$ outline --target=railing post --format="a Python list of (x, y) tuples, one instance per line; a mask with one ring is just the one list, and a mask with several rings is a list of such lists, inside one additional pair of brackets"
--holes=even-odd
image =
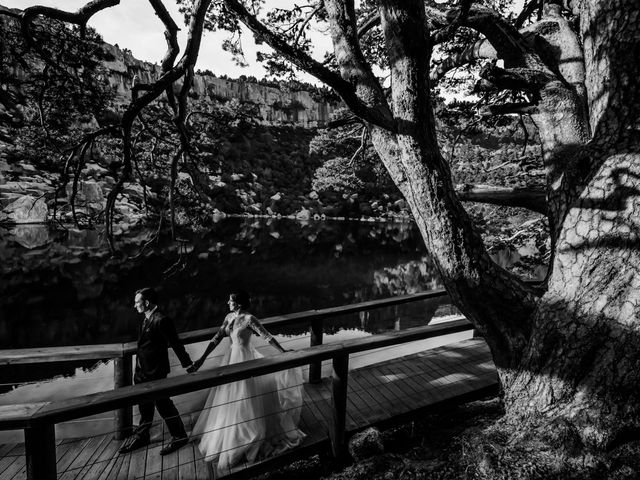
[[(129, 353), (124, 353), (122, 357), (114, 358), (114, 389), (132, 385), (132, 355)], [(115, 440), (121, 440), (127, 437), (132, 432), (133, 418), (133, 411), (132, 406), (128, 406), (115, 411)]]
[[(323, 323), (322, 319), (318, 319), (311, 322), (311, 327), (310, 346), (323, 345)], [(321, 382), (322, 361), (315, 361), (309, 364), (308, 382), (312, 384)]]
[(24, 430), (26, 467), (28, 480), (57, 480), (56, 459), (55, 428), (53, 424), (46, 424), (25, 428)]
[(349, 354), (340, 354), (333, 359), (332, 395), (333, 417), (333, 425), (331, 442), (333, 455), (337, 459), (343, 459), (346, 454), (347, 449), (346, 438), (346, 416), (347, 400), (348, 370)]

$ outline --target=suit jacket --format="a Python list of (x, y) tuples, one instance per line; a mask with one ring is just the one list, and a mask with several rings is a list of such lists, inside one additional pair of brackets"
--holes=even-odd
[(168, 354), (168, 346), (172, 347), (183, 367), (191, 365), (191, 360), (177, 334), (173, 321), (156, 310), (140, 326), (139, 336), (137, 346), (137, 355), (135, 377), (136, 382), (165, 378), (170, 370)]

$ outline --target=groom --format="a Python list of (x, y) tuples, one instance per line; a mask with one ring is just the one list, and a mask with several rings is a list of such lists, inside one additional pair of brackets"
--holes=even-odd
[[(134, 305), (138, 313), (144, 314), (144, 319), (141, 324), (137, 347), (137, 357), (134, 378), (135, 384), (166, 378), (170, 370), (168, 354), (168, 346), (172, 347), (183, 367), (189, 367), (192, 362), (177, 334), (172, 320), (158, 311), (157, 292), (149, 287), (136, 291)], [(160, 451), (160, 455), (166, 455), (177, 450), (186, 444), (188, 440), (183, 423), (175, 406), (170, 398), (161, 398), (154, 401), (139, 404), (140, 422), (132, 435), (126, 439), (119, 451), (121, 453), (127, 453), (150, 443), (150, 433), (155, 407), (164, 420), (172, 437), (171, 441)]]

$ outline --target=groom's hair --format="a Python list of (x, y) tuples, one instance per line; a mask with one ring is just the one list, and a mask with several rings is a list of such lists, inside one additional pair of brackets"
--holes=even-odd
[(242, 290), (235, 290), (230, 295), (236, 303), (246, 309), (250, 307), (250, 295), (246, 291)]
[(158, 295), (156, 291), (152, 288), (143, 288), (136, 291), (136, 294), (139, 294), (143, 300), (149, 301), (151, 304), (156, 305), (158, 304)]

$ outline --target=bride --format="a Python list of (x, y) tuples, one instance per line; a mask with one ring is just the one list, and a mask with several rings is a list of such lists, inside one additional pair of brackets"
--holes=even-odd
[[(221, 473), (228, 473), (230, 468), (242, 461), (249, 463), (276, 454), (300, 444), (306, 435), (297, 428), (302, 405), (302, 376), (300, 368), (288, 370), (242, 380), (212, 388), (192, 432), (192, 439), (199, 439), (199, 449), (207, 462), (217, 462), (217, 470)], [(243, 290), (230, 294), (228, 302), (230, 312), (225, 318), (220, 329), (212, 339), (202, 355), (187, 371), (192, 372), (200, 368), (207, 357), (216, 347), (225, 335), (230, 337), (231, 346), (222, 359), (221, 366), (247, 361), (263, 357), (251, 344), (252, 333), (257, 334), (281, 352), (286, 351), (247, 309), (250, 301), (249, 295)]]

